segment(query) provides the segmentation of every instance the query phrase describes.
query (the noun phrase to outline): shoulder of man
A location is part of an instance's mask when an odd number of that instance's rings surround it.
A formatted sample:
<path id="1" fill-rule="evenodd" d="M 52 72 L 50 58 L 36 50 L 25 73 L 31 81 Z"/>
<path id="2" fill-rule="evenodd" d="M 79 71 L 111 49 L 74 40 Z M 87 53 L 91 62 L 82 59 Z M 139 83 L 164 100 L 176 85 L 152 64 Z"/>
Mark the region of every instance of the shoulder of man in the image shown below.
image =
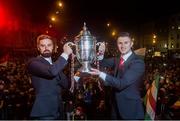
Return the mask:
<path id="1" fill-rule="evenodd" d="M 42 57 L 38 56 L 37 57 L 33 57 L 28 60 L 26 64 L 27 68 L 29 65 L 30 64 L 35 61 L 41 61 L 42 59 Z"/>
<path id="2" fill-rule="evenodd" d="M 33 61 L 39 61 L 43 58 L 39 56 L 35 57 L 33 57 L 29 59 L 27 63 L 31 63 Z"/>

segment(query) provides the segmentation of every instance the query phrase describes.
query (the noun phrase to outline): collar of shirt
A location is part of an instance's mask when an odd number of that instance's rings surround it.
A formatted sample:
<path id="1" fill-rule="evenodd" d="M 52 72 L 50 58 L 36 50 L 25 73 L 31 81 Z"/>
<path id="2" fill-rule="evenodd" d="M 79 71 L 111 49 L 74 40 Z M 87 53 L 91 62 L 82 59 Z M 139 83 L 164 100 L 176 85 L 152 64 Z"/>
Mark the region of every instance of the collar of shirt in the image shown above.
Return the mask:
<path id="1" fill-rule="evenodd" d="M 123 55 L 122 56 L 122 57 L 124 60 L 125 61 L 129 58 L 132 53 L 132 51 L 129 51 L 127 54 Z"/>
<path id="2" fill-rule="evenodd" d="M 49 57 L 48 58 L 42 57 L 51 64 L 52 64 L 52 59 L 53 58 Z"/>

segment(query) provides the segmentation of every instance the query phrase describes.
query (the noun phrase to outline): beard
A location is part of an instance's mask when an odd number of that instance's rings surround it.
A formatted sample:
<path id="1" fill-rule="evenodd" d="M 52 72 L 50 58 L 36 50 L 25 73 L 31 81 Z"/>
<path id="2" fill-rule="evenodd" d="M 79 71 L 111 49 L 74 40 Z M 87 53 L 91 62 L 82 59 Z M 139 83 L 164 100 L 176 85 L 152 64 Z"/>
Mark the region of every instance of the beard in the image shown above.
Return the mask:
<path id="1" fill-rule="evenodd" d="M 50 50 L 46 50 L 42 53 L 41 54 L 42 56 L 46 58 L 51 57 L 52 56 L 52 52 L 48 51 Z"/>

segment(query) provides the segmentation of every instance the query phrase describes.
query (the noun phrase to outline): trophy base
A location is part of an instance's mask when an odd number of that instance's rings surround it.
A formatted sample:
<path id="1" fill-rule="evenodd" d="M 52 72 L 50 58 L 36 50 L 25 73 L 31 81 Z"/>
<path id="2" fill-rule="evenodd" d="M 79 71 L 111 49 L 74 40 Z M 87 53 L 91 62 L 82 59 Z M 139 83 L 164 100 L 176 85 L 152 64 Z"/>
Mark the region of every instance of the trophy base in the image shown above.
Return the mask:
<path id="1" fill-rule="evenodd" d="M 87 73 L 91 71 L 91 67 L 89 61 L 85 62 L 82 62 L 82 67 L 80 68 L 80 72 L 85 73 Z"/>

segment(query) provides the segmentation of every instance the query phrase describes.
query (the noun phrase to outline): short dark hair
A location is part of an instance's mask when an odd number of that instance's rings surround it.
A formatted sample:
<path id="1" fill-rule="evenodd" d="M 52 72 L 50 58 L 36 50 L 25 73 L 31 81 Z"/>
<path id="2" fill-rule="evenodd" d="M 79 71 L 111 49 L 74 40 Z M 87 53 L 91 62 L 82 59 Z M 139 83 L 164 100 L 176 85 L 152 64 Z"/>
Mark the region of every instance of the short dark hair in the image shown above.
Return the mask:
<path id="1" fill-rule="evenodd" d="M 131 38 L 129 33 L 127 32 L 121 32 L 121 34 L 120 32 L 118 37 L 127 37 Z"/>

